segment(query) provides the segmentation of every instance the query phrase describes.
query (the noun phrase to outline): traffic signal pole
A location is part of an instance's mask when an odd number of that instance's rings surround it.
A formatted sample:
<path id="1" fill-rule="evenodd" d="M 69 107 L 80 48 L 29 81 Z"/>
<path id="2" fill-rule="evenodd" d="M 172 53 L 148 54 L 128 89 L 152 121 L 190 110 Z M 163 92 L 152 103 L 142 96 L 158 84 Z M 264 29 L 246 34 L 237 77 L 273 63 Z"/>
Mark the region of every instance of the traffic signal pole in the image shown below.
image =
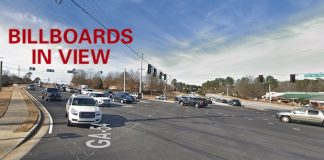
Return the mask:
<path id="1" fill-rule="evenodd" d="M 270 76 L 269 78 L 269 83 L 268 81 L 269 85 L 269 103 L 271 104 L 272 97 L 271 96 L 271 87 L 270 82 L 271 84 Z"/>
<path id="2" fill-rule="evenodd" d="M 124 93 L 125 91 L 125 83 L 126 79 L 125 81 L 126 74 L 125 76 L 126 72 L 126 68 L 124 68 L 124 85 L 123 83 Z"/>

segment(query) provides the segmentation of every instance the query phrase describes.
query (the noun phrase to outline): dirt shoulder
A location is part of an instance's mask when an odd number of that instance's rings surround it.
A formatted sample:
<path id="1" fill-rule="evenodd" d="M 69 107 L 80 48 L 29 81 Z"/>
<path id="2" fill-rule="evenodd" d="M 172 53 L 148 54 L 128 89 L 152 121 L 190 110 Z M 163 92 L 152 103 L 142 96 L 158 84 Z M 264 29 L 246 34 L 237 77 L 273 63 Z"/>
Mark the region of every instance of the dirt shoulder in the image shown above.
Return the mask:
<path id="1" fill-rule="evenodd" d="M 26 104 L 27 104 L 28 112 L 28 116 L 24 123 L 19 126 L 14 132 L 28 132 L 34 125 L 37 121 L 39 114 L 37 107 L 31 100 L 23 89 L 20 90 L 20 91 L 24 99 Z"/>
<path id="2" fill-rule="evenodd" d="M 2 87 L 2 90 L 0 92 L 0 118 L 3 117 L 6 112 L 8 107 L 10 103 L 11 97 L 12 97 L 13 87 Z"/>

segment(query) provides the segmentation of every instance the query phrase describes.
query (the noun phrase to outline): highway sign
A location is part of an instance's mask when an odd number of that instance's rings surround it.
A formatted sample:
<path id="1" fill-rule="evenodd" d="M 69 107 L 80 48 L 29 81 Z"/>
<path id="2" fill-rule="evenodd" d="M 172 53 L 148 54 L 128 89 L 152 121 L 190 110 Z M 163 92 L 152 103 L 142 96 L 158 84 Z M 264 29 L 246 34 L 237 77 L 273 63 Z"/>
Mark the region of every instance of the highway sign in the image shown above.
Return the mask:
<path id="1" fill-rule="evenodd" d="M 303 77 L 308 78 L 323 78 L 324 77 L 324 73 L 307 73 L 303 75 L 305 76 Z"/>

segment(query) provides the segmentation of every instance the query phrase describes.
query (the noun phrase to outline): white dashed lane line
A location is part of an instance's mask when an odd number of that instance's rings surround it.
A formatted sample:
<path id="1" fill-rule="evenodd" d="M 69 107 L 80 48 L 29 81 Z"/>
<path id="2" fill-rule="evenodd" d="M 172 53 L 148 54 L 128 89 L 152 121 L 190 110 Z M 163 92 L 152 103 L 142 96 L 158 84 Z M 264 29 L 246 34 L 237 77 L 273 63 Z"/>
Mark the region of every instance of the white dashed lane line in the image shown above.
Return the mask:
<path id="1" fill-rule="evenodd" d="M 263 120 L 267 121 L 269 119 L 265 118 Z"/>
<path id="2" fill-rule="evenodd" d="M 275 125 L 272 123 L 267 123 L 270 125 Z"/>

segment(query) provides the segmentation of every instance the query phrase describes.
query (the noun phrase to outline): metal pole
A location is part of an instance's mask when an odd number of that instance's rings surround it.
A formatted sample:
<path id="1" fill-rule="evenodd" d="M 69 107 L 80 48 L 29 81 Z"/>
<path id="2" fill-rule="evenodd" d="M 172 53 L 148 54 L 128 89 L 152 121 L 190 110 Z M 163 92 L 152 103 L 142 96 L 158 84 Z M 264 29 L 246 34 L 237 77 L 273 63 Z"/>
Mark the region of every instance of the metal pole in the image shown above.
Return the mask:
<path id="1" fill-rule="evenodd" d="M 166 90 L 167 88 L 166 87 L 167 87 L 167 80 L 166 79 L 165 88 L 164 88 L 164 98 L 166 97 L 166 91 L 168 91 Z M 164 100 L 165 100 L 165 99 Z"/>
<path id="2" fill-rule="evenodd" d="M 18 70 L 17 68 L 18 72 L 18 77 L 20 77 L 20 65 L 18 65 Z"/>
<path id="3" fill-rule="evenodd" d="M 2 61 L 0 61 L 0 90 L 1 92 L 2 84 Z"/>
<path id="4" fill-rule="evenodd" d="M 125 80 L 126 68 L 124 68 L 124 93 L 125 91 Z"/>
<path id="5" fill-rule="evenodd" d="M 268 81 L 269 85 L 269 103 L 271 104 L 272 97 L 271 96 L 271 88 L 270 81 L 271 83 L 270 78 L 269 76 L 269 83 Z"/>
<path id="6" fill-rule="evenodd" d="M 142 72 L 143 58 L 143 54 L 142 52 L 141 63 L 140 76 L 140 80 L 139 93 L 143 92 L 142 91 Z"/>

